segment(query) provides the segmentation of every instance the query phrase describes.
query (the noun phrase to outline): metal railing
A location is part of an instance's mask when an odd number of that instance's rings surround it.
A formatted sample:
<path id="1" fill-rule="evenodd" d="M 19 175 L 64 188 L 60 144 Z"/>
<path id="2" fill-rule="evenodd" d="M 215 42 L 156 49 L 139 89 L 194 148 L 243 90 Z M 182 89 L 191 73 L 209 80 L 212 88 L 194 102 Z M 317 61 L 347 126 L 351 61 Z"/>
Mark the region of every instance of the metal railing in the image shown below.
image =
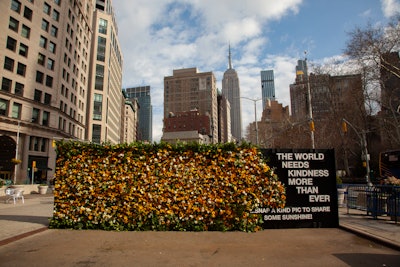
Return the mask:
<path id="1" fill-rule="evenodd" d="M 395 221 L 397 223 L 400 219 L 400 186 L 382 185 L 366 186 L 368 185 L 343 185 L 343 188 L 346 189 L 345 194 L 345 206 L 347 209 L 347 213 L 350 213 L 352 208 L 353 209 L 365 211 L 367 215 L 372 216 L 375 220 L 379 216 L 390 216 L 390 219 Z"/>

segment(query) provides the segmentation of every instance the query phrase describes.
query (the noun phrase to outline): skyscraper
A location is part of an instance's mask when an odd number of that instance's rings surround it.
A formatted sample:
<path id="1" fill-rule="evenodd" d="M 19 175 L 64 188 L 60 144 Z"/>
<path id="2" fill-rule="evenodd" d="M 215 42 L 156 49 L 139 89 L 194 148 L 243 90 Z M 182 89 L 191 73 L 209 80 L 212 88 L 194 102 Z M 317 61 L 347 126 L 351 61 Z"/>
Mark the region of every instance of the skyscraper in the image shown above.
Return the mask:
<path id="1" fill-rule="evenodd" d="M 229 55 L 228 57 L 229 65 L 228 69 L 224 73 L 222 83 L 222 93 L 229 102 L 231 110 L 230 114 L 231 116 L 231 133 L 233 138 L 239 142 L 242 138 L 242 125 L 241 112 L 240 89 L 239 80 L 238 75 L 235 69 L 233 69 L 232 65 L 231 50 L 229 45 Z"/>
<path id="2" fill-rule="evenodd" d="M 217 95 L 216 80 L 214 74 L 211 72 L 207 72 L 199 73 L 197 68 L 188 68 L 186 69 L 173 70 L 173 76 L 168 76 L 164 77 L 164 118 L 172 117 L 176 113 L 189 112 L 197 109 L 199 116 L 206 115 L 210 118 L 210 131 L 205 131 L 210 133 L 211 139 L 213 143 L 218 143 L 218 110 Z"/>
<path id="3" fill-rule="evenodd" d="M 137 140 L 144 141 L 152 142 L 152 108 L 150 90 L 150 86 L 141 86 L 137 87 L 126 88 L 125 91 L 129 99 L 137 99 L 139 105 L 138 116 L 138 127 Z"/>
<path id="4" fill-rule="evenodd" d="M 267 104 L 268 100 L 275 100 L 275 94 L 274 75 L 274 71 L 272 70 L 265 70 L 261 71 L 261 80 L 262 96 L 262 100 L 263 110 L 265 109 Z"/>
<path id="5" fill-rule="evenodd" d="M 219 138 L 219 142 L 224 143 L 233 141 L 232 140 L 231 127 L 231 123 L 230 118 L 231 120 L 230 112 L 231 110 L 229 101 L 225 98 L 226 97 L 220 93 L 222 92 L 219 92 L 218 99 L 218 120 Z"/>
<path id="6" fill-rule="evenodd" d="M 124 102 L 122 92 L 122 69 L 123 61 L 118 39 L 118 28 L 116 24 L 115 16 L 111 0 L 97 0 L 95 9 L 93 15 L 93 34 L 91 47 L 92 55 L 90 65 L 90 74 L 88 98 L 87 133 L 86 139 L 98 143 L 104 142 L 117 143 L 121 143 L 121 129 L 122 125 L 121 106 Z"/>
<path id="7" fill-rule="evenodd" d="M 294 120 L 298 121 L 299 120 L 306 120 L 308 115 L 308 102 L 307 95 L 308 97 L 307 86 L 307 78 L 308 80 L 306 61 L 304 60 L 298 60 L 298 63 L 295 69 L 296 73 L 295 84 L 290 84 L 291 114 Z"/>

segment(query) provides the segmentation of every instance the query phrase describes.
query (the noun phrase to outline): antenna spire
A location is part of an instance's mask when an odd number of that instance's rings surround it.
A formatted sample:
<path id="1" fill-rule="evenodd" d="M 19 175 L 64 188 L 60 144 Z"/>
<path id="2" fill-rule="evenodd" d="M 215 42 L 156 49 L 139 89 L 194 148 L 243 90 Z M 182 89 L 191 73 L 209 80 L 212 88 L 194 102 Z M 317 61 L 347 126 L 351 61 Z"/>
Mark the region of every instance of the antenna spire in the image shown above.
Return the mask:
<path id="1" fill-rule="evenodd" d="M 232 64 L 231 55 L 231 51 L 230 42 L 229 44 L 229 58 L 228 56 L 229 60 L 229 69 L 232 69 Z"/>

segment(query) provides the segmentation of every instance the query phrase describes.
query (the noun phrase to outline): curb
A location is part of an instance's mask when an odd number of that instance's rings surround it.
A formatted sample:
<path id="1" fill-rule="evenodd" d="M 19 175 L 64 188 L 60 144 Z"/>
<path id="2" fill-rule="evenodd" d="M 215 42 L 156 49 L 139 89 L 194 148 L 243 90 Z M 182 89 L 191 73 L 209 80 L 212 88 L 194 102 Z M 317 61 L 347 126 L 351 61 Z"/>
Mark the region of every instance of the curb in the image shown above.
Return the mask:
<path id="1" fill-rule="evenodd" d="M 345 224 L 340 224 L 339 227 L 339 229 L 341 229 L 357 235 L 366 239 L 368 239 L 385 246 L 396 250 L 400 251 L 400 244 L 394 242 L 387 239 L 383 238 L 377 236 L 361 230 L 350 226 Z"/>
<path id="2" fill-rule="evenodd" d="M 15 236 L 2 240 L 0 240 L 0 247 L 16 241 L 20 240 L 29 236 L 35 235 L 35 234 L 43 232 L 49 229 L 48 227 L 44 227 L 31 231 L 21 234 Z"/>

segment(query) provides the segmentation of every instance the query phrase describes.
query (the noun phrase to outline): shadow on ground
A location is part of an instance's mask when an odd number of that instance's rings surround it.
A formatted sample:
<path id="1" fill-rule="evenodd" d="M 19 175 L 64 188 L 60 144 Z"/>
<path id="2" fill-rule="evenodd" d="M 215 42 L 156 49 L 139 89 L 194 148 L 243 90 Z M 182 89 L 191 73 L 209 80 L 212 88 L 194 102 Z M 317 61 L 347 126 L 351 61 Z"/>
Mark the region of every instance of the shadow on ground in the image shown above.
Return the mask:
<path id="1" fill-rule="evenodd" d="M 372 266 L 376 267 L 379 266 L 394 267 L 399 266 L 400 262 L 400 255 L 380 254 L 376 254 L 356 253 L 342 253 L 338 254 L 332 254 L 350 266 L 355 267 L 367 267 Z"/>
<path id="2" fill-rule="evenodd" d="M 52 218 L 45 216 L 32 216 L 14 215 L 0 215 L 0 220 L 8 221 L 23 222 L 33 223 L 40 224 L 47 226 L 49 225 L 49 220 Z"/>

